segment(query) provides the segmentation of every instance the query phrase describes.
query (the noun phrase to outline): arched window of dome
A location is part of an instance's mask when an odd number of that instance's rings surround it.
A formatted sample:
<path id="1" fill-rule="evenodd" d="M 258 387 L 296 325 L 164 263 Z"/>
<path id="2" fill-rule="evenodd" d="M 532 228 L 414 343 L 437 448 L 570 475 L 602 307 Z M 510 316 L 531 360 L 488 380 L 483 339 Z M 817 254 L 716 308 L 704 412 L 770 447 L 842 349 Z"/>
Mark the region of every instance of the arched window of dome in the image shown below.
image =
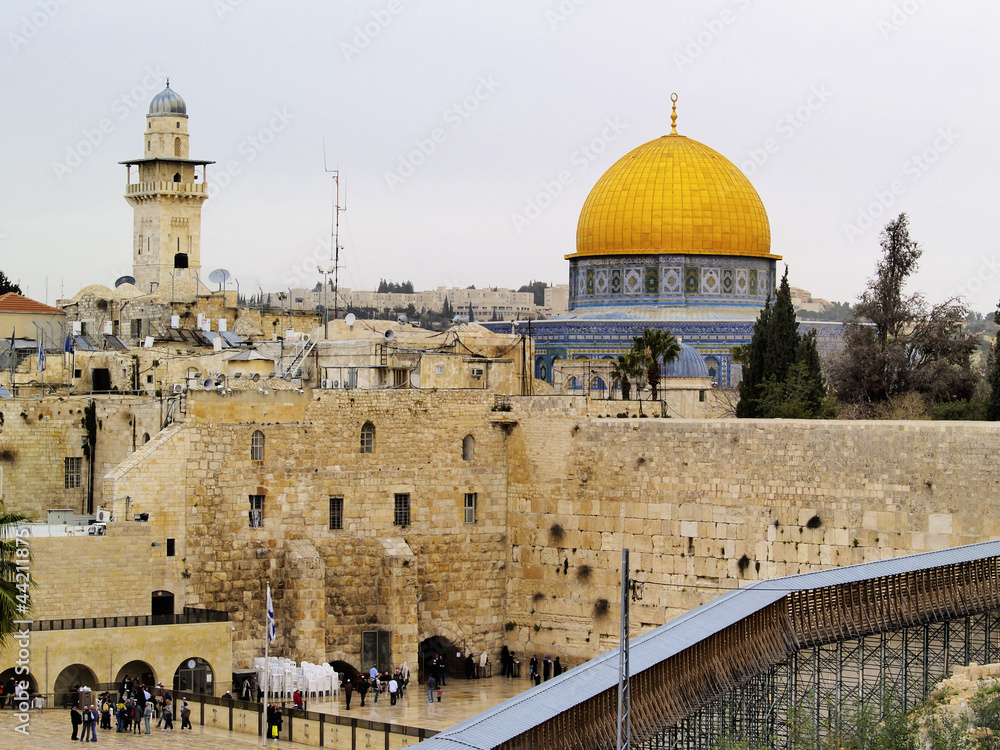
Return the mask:
<path id="1" fill-rule="evenodd" d="M 708 357 L 705 361 L 710 377 L 714 380 L 718 381 L 720 369 L 718 360 L 714 357 Z"/>
<path id="2" fill-rule="evenodd" d="M 475 445 L 475 438 L 470 434 L 463 437 L 463 460 L 470 461 L 474 459 Z"/>
<path id="3" fill-rule="evenodd" d="M 174 157 L 181 157 L 181 140 L 179 137 L 175 137 L 174 142 Z"/>
<path id="4" fill-rule="evenodd" d="M 365 422 L 361 429 L 360 440 L 360 453 L 373 453 L 374 446 L 375 430 L 373 423 L 369 422 Z"/>
<path id="5" fill-rule="evenodd" d="M 174 177 L 173 178 L 173 182 L 178 183 L 182 182 L 181 181 L 181 177 L 180 173 L 175 173 Z"/>
<path id="6" fill-rule="evenodd" d="M 598 391 L 602 393 L 607 389 L 607 387 L 603 379 L 599 376 L 595 376 L 591 382 L 590 387 L 591 392 Z"/>
<path id="7" fill-rule="evenodd" d="M 265 436 L 261 431 L 257 430 L 253 432 L 251 437 L 250 452 L 252 461 L 263 462 L 265 453 Z"/>
<path id="8" fill-rule="evenodd" d="M 570 377 L 567 382 L 567 390 L 580 390 L 581 387 L 576 377 Z"/>

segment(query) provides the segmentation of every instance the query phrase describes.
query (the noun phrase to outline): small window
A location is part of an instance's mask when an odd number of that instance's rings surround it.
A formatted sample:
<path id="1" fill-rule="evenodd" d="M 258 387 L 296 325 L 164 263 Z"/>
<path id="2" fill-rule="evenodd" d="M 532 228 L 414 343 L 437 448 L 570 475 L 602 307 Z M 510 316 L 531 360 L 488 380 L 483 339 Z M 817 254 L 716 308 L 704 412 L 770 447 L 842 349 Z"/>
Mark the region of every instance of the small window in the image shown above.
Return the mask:
<path id="1" fill-rule="evenodd" d="M 393 368 L 393 388 L 407 388 L 409 383 L 408 374 L 408 370 L 401 368 Z"/>
<path id="2" fill-rule="evenodd" d="M 444 373 L 444 366 L 442 365 L 436 365 L 435 368 L 435 374 L 439 375 L 443 375 Z"/>
<path id="3" fill-rule="evenodd" d="M 180 183 L 181 181 L 181 177 L 180 173 L 175 173 L 173 180 L 174 183 Z"/>
<path id="4" fill-rule="evenodd" d="M 82 487 L 82 457 L 65 457 L 65 464 L 64 489 L 78 489 Z"/>
<path id="5" fill-rule="evenodd" d="M 264 434 L 258 430 L 253 432 L 251 439 L 251 460 L 261 462 L 264 460 L 265 450 L 265 439 Z"/>
<path id="6" fill-rule="evenodd" d="M 174 157 L 181 157 L 181 140 L 179 137 L 175 137 L 174 144 Z"/>
<path id="7" fill-rule="evenodd" d="M 166 541 L 166 556 L 171 557 L 175 556 L 176 552 L 176 546 L 174 538 L 168 538 Z"/>
<path id="8" fill-rule="evenodd" d="M 148 432 L 144 433 L 143 432 L 142 440 L 143 444 L 148 443 L 150 439 L 150 436 Z"/>
<path id="9" fill-rule="evenodd" d="M 474 459 L 475 445 L 475 439 L 471 434 L 464 437 L 463 442 L 463 460 L 470 461 Z"/>
<path id="10" fill-rule="evenodd" d="M 373 424 L 370 422 L 366 422 L 361 429 L 360 450 L 361 453 L 373 453 L 375 429 Z"/>
<path id="11" fill-rule="evenodd" d="M 343 530 L 343 517 L 344 499 L 341 497 L 329 497 L 329 530 Z"/>
<path id="12" fill-rule="evenodd" d="M 465 514 L 465 524 L 475 524 L 477 519 L 477 493 L 466 493 L 465 496 L 464 506 Z"/>
<path id="13" fill-rule="evenodd" d="M 396 493 L 394 497 L 394 525 L 401 526 L 408 526 L 410 523 L 410 495 L 407 493 Z"/>
<path id="14" fill-rule="evenodd" d="M 262 528 L 263 524 L 264 495 L 249 495 L 249 520 L 251 528 Z"/>
<path id="15" fill-rule="evenodd" d="M 705 390 L 699 390 L 699 402 L 704 402 L 705 400 Z"/>

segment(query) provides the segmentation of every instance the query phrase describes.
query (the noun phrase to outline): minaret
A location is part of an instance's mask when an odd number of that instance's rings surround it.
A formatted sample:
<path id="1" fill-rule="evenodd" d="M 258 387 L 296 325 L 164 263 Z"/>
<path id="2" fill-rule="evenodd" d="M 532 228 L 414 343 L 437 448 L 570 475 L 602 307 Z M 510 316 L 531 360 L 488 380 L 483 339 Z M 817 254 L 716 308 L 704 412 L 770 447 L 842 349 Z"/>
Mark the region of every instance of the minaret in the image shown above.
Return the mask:
<path id="1" fill-rule="evenodd" d="M 168 78 L 166 88 L 152 99 L 147 116 L 143 158 L 119 163 L 127 165 L 128 177 L 125 198 L 134 209 L 133 272 L 137 288 L 145 293 L 171 288 L 171 277 L 192 276 L 200 272 L 200 227 L 202 202 L 207 198 L 206 166 L 215 162 L 189 159 L 188 118 L 184 101 L 170 88 Z"/>

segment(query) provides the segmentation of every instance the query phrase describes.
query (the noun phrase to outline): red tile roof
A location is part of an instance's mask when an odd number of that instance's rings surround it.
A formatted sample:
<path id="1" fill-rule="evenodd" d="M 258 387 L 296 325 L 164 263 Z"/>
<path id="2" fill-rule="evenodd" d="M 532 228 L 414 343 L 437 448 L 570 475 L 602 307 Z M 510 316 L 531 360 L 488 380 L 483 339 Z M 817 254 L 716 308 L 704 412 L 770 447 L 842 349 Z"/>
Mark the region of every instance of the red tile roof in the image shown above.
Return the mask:
<path id="1" fill-rule="evenodd" d="M 61 310 L 22 296 L 13 292 L 8 292 L 0 296 L 0 313 L 53 314 L 63 314 Z"/>

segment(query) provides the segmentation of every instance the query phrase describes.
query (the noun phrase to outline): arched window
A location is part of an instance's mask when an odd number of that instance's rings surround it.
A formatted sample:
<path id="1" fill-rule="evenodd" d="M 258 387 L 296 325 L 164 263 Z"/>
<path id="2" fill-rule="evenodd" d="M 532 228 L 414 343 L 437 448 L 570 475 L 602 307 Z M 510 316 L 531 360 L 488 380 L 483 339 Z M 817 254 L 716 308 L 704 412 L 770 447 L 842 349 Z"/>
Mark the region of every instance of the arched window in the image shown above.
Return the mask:
<path id="1" fill-rule="evenodd" d="M 173 178 L 173 182 L 177 183 L 181 182 L 181 177 L 180 173 L 175 173 L 174 177 Z"/>
<path id="2" fill-rule="evenodd" d="M 470 461 L 474 459 L 475 445 L 475 438 L 470 434 L 463 437 L 463 460 Z"/>
<path id="3" fill-rule="evenodd" d="M 362 426 L 360 440 L 360 453 L 373 453 L 375 430 L 374 426 L 371 422 L 367 422 Z"/>
<path id="4" fill-rule="evenodd" d="M 265 444 L 265 436 L 261 431 L 257 430 L 253 432 L 251 439 L 251 460 L 261 462 L 264 460 Z"/>
<path id="5" fill-rule="evenodd" d="M 150 436 L 148 432 L 147 433 L 143 433 L 142 440 L 143 444 L 148 443 L 150 439 Z"/>
<path id="6" fill-rule="evenodd" d="M 175 137 L 174 144 L 174 157 L 181 157 L 181 140 L 179 137 Z"/>

